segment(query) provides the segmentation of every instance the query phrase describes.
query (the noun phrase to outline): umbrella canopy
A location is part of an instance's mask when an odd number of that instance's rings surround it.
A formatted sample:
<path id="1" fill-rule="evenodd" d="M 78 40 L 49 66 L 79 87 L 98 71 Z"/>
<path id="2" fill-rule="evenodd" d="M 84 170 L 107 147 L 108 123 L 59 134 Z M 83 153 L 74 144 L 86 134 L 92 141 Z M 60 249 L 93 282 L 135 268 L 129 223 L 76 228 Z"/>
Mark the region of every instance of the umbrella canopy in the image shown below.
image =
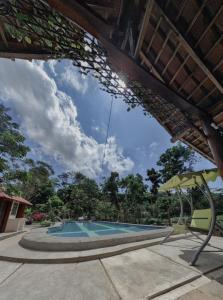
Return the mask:
<path id="1" fill-rule="evenodd" d="M 192 188 L 197 186 L 197 185 L 201 186 L 203 183 L 202 179 L 202 175 L 206 182 L 215 181 L 218 176 L 219 176 L 219 172 L 217 168 L 213 168 L 213 169 L 199 171 L 182 174 L 173 176 L 172 178 L 162 185 L 160 186 L 159 191 L 167 191 L 172 189 L 183 188 Z"/>

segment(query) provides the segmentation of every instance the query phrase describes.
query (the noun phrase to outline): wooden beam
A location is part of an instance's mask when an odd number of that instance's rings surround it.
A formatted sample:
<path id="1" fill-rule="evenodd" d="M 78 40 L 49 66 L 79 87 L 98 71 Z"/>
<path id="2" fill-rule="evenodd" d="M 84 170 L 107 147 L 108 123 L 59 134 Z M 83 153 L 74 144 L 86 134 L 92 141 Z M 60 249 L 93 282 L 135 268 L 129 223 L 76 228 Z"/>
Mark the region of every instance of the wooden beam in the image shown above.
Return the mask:
<path id="1" fill-rule="evenodd" d="M 157 54 L 156 58 L 154 62 L 154 65 L 157 63 L 160 57 L 163 52 L 170 37 L 172 33 L 172 30 L 170 30 L 166 36 L 166 37 L 158 53 Z"/>
<path id="2" fill-rule="evenodd" d="M 223 33 L 216 41 L 208 51 L 205 55 L 204 58 L 204 59 L 208 59 L 207 58 L 217 45 L 219 45 L 223 39 Z"/>
<path id="3" fill-rule="evenodd" d="M 189 43 L 188 41 L 181 33 L 169 18 L 164 11 L 160 5 L 156 2 L 156 3 L 160 10 L 163 16 L 166 21 L 176 34 L 179 41 L 188 53 L 193 59 L 196 63 L 209 78 L 212 82 L 217 88 L 222 94 L 223 92 L 223 87 L 221 84 L 215 77 L 210 70 L 209 70 L 204 62 L 196 53 Z"/>
<path id="4" fill-rule="evenodd" d="M 181 42 L 180 44 L 179 42 L 173 53 L 171 57 L 167 63 L 164 69 L 163 70 L 161 75 L 163 76 L 165 73 L 167 69 L 175 57 L 181 46 Z"/>
<path id="5" fill-rule="evenodd" d="M 139 55 L 142 61 L 143 64 L 144 62 L 151 71 L 160 81 L 165 82 L 162 77 L 161 77 L 159 73 L 156 69 L 152 64 L 146 55 L 141 51 L 140 51 Z"/>
<path id="6" fill-rule="evenodd" d="M 203 120 L 203 128 L 205 133 L 207 137 L 208 143 L 210 147 L 212 153 L 216 164 L 218 168 L 220 174 L 223 180 L 223 138 L 216 130 L 212 128 L 210 124 L 207 120 Z"/>
<path id="7" fill-rule="evenodd" d="M 150 16 L 152 11 L 153 4 L 153 0 L 147 0 L 146 8 L 144 16 L 141 27 L 137 42 L 136 48 L 135 49 L 134 58 L 137 58 L 141 49 L 146 32 L 149 21 Z"/>
<path id="8" fill-rule="evenodd" d="M 196 92 L 208 79 L 208 77 L 205 77 L 196 87 L 191 93 L 191 94 L 188 95 L 186 99 L 189 100 Z"/>
<path id="9" fill-rule="evenodd" d="M 159 21 L 157 23 L 151 38 L 150 39 L 149 45 L 147 46 L 146 53 L 147 53 L 149 52 L 153 42 L 156 36 L 156 34 L 163 19 L 162 16 L 159 18 Z"/>
<path id="10" fill-rule="evenodd" d="M 1 52 L 1 49 L 0 52 L 0 58 L 5 58 L 14 60 L 15 59 L 33 60 L 46 60 L 53 59 L 52 57 L 51 59 L 49 54 L 40 54 L 28 53 L 8 52 Z"/>
<path id="11" fill-rule="evenodd" d="M 6 46 L 4 42 L 0 41 L 0 57 L 4 58 L 15 59 L 26 59 L 30 60 L 35 59 L 43 60 L 50 59 L 51 56 L 52 58 L 52 54 L 50 52 L 48 53 L 39 47 L 32 45 L 30 45 L 26 46 L 19 42 L 13 41 L 8 40 L 7 42 L 8 46 Z"/>
<path id="12" fill-rule="evenodd" d="M 110 8 L 114 8 L 114 1 L 112 0 L 106 1 L 106 4 L 104 1 L 98 0 L 87 0 L 86 3 L 87 5 L 94 6 L 103 7 L 105 9 Z"/>
<path id="13" fill-rule="evenodd" d="M 209 93 L 208 93 L 204 96 L 202 98 L 198 103 L 198 105 L 199 105 L 205 101 L 207 99 L 209 99 L 207 98 L 211 96 L 211 94 L 213 94 L 216 90 L 216 86 L 215 88 L 209 91 Z"/>
<path id="14" fill-rule="evenodd" d="M 163 76 L 165 73 L 167 69 L 175 57 L 181 46 L 181 43 L 179 42 L 173 53 L 171 57 L 167 63 L 164 69 L 163 70 L 161 75 Z M 176 23 L 180 17 L 187 2 L 187 0 L 184 0 L 183 4 L 181 6 L 177 16 L 175 20 Z"/>
<path id="15" fill-rule="evenodd" d="M 194 105 L 183 98 L 161 82 L 151 74 L 145 70 L 135 61 L 115 46 L 109 38 L 109 29 L 103 21 L 98 18 L 79 3 L 79 1 L 66 0 L 47 0 L 50 6 L 55 9 L 74 22 L 89 33 L 98 38 L 107 51 L 109 61 L 113 67 L 115 72 L 125 74 L 129 80 L 140 82 L 144 87 L 150 89 L 155 94 L 160 96 L 170 103 L 176 106 L 179 110 L 192 118 L 199 119 L 201 115 L 208 117 L 206 113 Z"/>
<path id="16" fill-rule="evenodd" d="M 186 32 L 185 31 L 185 36 L 187 36 L 187 35 L 195 23 L 197 19 L 201 13 L 206 4 L 209 0 L 204 0 L 202 4 L 199 8 L 197 12 L 192 20 L 188 26 Z"/>
<path id="17" fill-rule="evenodd" d="M 174 143 L 178 140 L 182 138 L 183 138 L 183 136 L 189 131 L 187 130 L 191 130 L 191 126 L 189 125 L 188 125 L 182 129 L 178 132 L 171 138 L 171 142 Z"/>
<path id="18" fill-rule="evenodd" d="M 193 149 L 197 152 L 199 153 L 204 157 L 213 163 L 215 163 L 214 159 L 206 153 L 200 149 L 196 147 L 190 142 L 185 139 L 186 138 L 181 138 L 180 140 L 187 145 Z"/>
<path id="19" fill-rule="evenodd" d="M 221 7 L 219 10 L 218 10 L 216 14 L 208 25 L 203 32 L 199 38 L 194 46 L 195 49 L 199 44 L 201 40 L 202 40 L 209 30 L 213 25 L 217 19 L 221 14 L 223 11 L 223 3 Z"/>
<path id="20" fill-rule="evenodd" d="M 185 64 L 186 64 L 190 57 L 190 55 L 188 54 L 185 59 L 180 65 L 176 72 L 174 74 L 169 83 L 170 86 L 172 84 L 179 73 L 183 68 Z"/>
<path id="21" fill-rule="evenodd" d="M 184 0 L 182 5 L 181 6 L 179 11 L 175 20 L 175 22 L 177 22 L 181 15 L 185 7 L 188 2 L 188 0 Z"/>

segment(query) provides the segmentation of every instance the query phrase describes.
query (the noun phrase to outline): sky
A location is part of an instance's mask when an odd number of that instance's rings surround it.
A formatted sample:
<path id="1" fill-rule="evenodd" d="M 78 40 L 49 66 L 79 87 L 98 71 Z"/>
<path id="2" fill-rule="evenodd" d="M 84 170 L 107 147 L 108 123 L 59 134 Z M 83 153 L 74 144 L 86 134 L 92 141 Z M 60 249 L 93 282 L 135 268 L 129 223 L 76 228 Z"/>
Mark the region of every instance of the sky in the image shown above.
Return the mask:
<path id="1" fill-rule="evenodd" d="M 22 132 L 26 139 L 26 143 L 31 147 L 30 157 L 36 160 L 42 160 L 52 165 L 57 174 L 67 171 L 78 171 L 92 178 L 99 180 L 104 176 L 108 176 L 111 171 L 117 171 L 122 176 L 132 173 L 139 173 L 145 176 L 147 168 L 156 167 L 156 162 L 165 150 L 173 145 L 170 141 L 170 136 L 159 124 L 155 119 L 144 115 L 143 110 L 139 107 L 127 112 L 127 105 L 120 99 L 114 99 L 113 104 L 107 145 L 105 146 L 106 134 L 110 108 L 112 99 L 110 95 L 102 91 L 96 80 L 90 76 L 83 77 L 70 61 L 64 60 L 59 62 L 53 60 L 46 62 L 0 59 L 0 102 L 10 109 L 9 113 L 20 126 Z M 212 163 L 200 157 L 195 166 L 196 170 L 213 167 Z"/>

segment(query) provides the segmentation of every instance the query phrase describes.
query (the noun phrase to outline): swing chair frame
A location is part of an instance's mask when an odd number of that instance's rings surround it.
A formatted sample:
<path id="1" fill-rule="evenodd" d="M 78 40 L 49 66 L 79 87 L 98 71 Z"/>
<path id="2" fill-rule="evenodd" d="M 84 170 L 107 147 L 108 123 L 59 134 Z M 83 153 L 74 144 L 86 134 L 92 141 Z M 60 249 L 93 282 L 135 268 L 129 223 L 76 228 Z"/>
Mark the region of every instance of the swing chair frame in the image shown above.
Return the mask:
<path id="1" fill-rule="evenodd" d="M 181 189 L 184 188 L 190 189 L 194 187 L 198 187 L 199 189 L 206 198 L 208 200 L 211 212 L 211 220 L 209 228 L 207 235 L 205 239 L 203 239 L 196 234 L 191 227 L 186 227 L 186 230 L 189 230 L 194 236 L 202 241 L 201 245 L 194 254 L 190 263 L 193 267 L 196 263 L 202 251 L 203 252 L 223 252 L 223 249 L 210 245 L 209 242 L 213 234 L 215 228 L 219 228 L 219 231 L 223 233 L 223 227 L 219 224 L 217 222 L 215 203 L 212 195 L 210 190 L 208 186 L 208 181 L 215 181 L 219 174 L 217 169 L 212 169 L 210 170 L 205 170 L 196 172 L 192 172 L 180 175 L 177 175 L 173 177 L 168 181 L 161 186 L 159 190 L 162 191 L 172 190 L 176 190 L 178 197 L 180 205 L 180 215 L 177 224 L 182 224 L 183 216 L 184 212 L 182 192 Z M 174 232 L 174 228 L 163 240 L 161 244 L 165 243 Z M 203 250 L 207 245 L 208 245 L 218 250 Z M 193 206 L 187 198 L 191 208 L 191 215 L 193 215 Z M 205 191 L 200 188 L 204 185 Z"/>

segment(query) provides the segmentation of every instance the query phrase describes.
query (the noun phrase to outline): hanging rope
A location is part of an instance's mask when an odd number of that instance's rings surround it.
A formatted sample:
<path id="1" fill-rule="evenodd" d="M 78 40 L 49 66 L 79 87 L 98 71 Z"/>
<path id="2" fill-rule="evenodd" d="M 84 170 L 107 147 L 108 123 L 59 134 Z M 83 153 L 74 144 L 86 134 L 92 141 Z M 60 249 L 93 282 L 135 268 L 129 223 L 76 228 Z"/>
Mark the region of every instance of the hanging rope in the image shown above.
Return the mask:
<path id="1" fill-rule="evenodd" d="M 111 121 L 111 117 L 113 105 L 114 98 L 112 97 L 111 103 L 110 105 L 109 116 L 108 120 L 106 133 L 106 137 L 104 145 L 104 149 L 101 163 L 101 168 L 103 171 L 103 166 L 105 158 L 106 153 L 106 149 L 108 140 L 110 125 Z"/>

